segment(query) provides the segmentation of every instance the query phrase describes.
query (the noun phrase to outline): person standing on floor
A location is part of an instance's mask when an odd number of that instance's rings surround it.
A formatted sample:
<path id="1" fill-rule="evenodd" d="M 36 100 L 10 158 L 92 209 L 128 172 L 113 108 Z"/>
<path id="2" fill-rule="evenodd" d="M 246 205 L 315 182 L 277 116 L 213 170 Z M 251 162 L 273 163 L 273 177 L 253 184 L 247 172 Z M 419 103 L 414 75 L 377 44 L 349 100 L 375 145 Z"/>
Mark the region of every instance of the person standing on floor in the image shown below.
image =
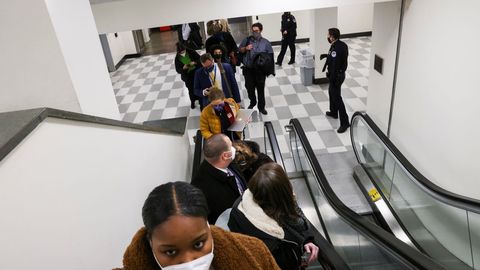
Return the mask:
<path id="1" fill-rule="evenodd" d="M 350 125 L 349 120 L 341 94 L 341 87 L 345 79 L 345 72 L 348 66 L 348 47 L 344 42 L 340 40 L 340 31 L 336 28 L 330 28 L 328 31 L 327 40 L 331 45 L 328 54 L 321 54 L 320 59 L 328 58 L 323 68 L 322 73 L 328 66 L 327 73 L 327 77 L 329 80 L 329 101 L 330 111 L 326 111 L 326 115 L 336 119 L 340 116 L 340 126 L 337 130 L 338 133 L 342 133 L 346 131 Z"/>
<path id="2" fill-rule="evenodd" d="M 228 129 L 235 121 L 236 116 L 238 115 L 239 107 L 232 98 L 225 99 L 224 93 L 220 89 L 213 87 L 209 89 L 208 98 L 210 102 L 202 111 L 200 117 L 200 130 L 203 138 L 207 139 L 211 137 L 212 135 L 222 133 L 228 136 L 232 141 L 241 139 L 241 133 L 230 131 Z"/>
<path id="3" fill-rule="evenodd" d="M 315 242 L 314 229 L 297 204 L 291 183 L 283 168 L 274 161 L 263 165 L 257 170 L 248 183 L 248 188 L 234 204 L 230 213 L 228 225 L 231 231 L 256 237 L 264 242 L 271 252 L 277 263 L 282 270 L 303 270 L 317 260 L 319 249 Z"/>
<path id="4" fill-rule="evenodd" d="M 236 79 L 231 66 L 226 63 L 215 63 L 213 57 L 208 53 L 205 54 L 201 55 L 200 60 L 203 67 L 197 70 L 195 74 L 194 85 L 194 94 L 200 98 L 201 111 L 202 109 L 209 104 L 208 97 L 208 89 L 211 87 L 216 87 L 222 90 L 226 98 L 233 98 L 236 103 L 241 103 L 241 98 Z"/>
<path id="5" fill-rule="evenodd" d="M 295 63 L 295 41 L 297 34 L 297 25 L 295 17 L 289 12 L 286 12 L 282 15 L 281 28 L 280 30 L 282 34 L 281 50 L 277 58 L 276 64 L 280 66 L 282 65 L 283 59 L 287 49 L 287 45 L 289 47 L 291 55 L 290 60 L 288 63 L 290 65 Z"/>
<path id="6" fill-rule="evenodd" d="M 176 27 L 177 29 L 179 38 L 179 42 L 186 44 L 187 47 L 194 50 L 201 49 L 203 45 L 202 37 L 200 33 L 200 29 L 199 25 L 195 22 L 193 23 L 186 23 Z"/>
<path id="7" fill-rule="evenodd" d="M 198 98 L 194 93 L 194 78 L 196 70 L 201 67 L 200 62 L 200 56 L 195 50 L 187 49 L 183 43 L 177 42 L 177 53 L 175 59 L 175 66 L 177 73 L 181 75 L 181 79 L 185 82 L 186 87 L 187 87 L 191 103 L 191 108 L 194 109 L 195 107 L 195 102 Z"/>
<path id="8" fill-rule="evenodd" d="M 238 50 L 237 44 L 234 39 L 230 32 L 227 31 L 225 26 L 224 26 L 218 21 L 217 23 L 213 23 L 211 26 L 213 33 L 205 42 L 205 47 L 208 53 L 214 55 L 214 50 L 220 46 L 224 49 L 221 50 L 224 50 L 225 62 L 231 64 L 234 72 L 236 71 L 237 62 L 237 58 Z"/>
<path id="9" fill-rule="evenodd" d="M 271 74 L 275 75 L 274 58 L 273 50 L 270 42 L 261 35 L 263 29 L 263 25 L 257 22 L 251 26 L 252 36 L 247 37 L 241 42 L 239 50 L 242 55 L 243 61 L 243 74 L 245 78 L 245 86 L 247 90 L 250 101 L 249 109 L 252 109 L 257 103 L 257 98 L 255 92 L 255 88 L 258 93 L 258 108 L 259 112 L 265 115 L 267 114 L 265 107 L 265 97 L 264 90 L 266 77 Z"/>

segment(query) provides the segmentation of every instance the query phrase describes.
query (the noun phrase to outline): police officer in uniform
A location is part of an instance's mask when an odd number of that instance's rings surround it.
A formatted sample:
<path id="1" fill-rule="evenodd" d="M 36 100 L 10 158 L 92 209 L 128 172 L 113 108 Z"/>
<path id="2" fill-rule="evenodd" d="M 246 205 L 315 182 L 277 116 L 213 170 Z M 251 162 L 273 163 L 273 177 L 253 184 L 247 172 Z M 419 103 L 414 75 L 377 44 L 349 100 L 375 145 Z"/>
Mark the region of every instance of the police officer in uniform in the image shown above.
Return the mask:
<path id="1" fill-rule="evenodd" d="M 331 45 L 328 54 L 321 54 L 320 59 L 327 58 L 325 65 L 323 68 L 322 73 L 328 66 L 327 73 L 327 77 L 329 80 L 329 99 L 330 111 L 326 111 L 326 115 L 336 119 L 340 116 L 340 126 L 337 131 L 338 133 L 342 133 L 346 131 L 350 125 L 349 120 L 341 94 L 341 86 L 345 79 L 345 74 L 348 64 L 347 57 L 348 59 L 348 46 L 343 41 L 339 40 L 340 32 L 338 28 L 330 28 L 328 31 L 327 40 Z"/>
<path id="2" fill-rule="evenodd" d="M 291 56 L 288 64 L 290 65 L 295 63 L 295 41 L 297 34 L 296 30 L 297 26 L 295 17 L 289 12 L 284 12 L 282 16 L 281 27 L 282 39 L 281 46 L 281 50 L 278 56 L 276 64 L 280 66 L 282 65 L 283 59 L 287 49 L 287 45 L 290 49 Z"/>

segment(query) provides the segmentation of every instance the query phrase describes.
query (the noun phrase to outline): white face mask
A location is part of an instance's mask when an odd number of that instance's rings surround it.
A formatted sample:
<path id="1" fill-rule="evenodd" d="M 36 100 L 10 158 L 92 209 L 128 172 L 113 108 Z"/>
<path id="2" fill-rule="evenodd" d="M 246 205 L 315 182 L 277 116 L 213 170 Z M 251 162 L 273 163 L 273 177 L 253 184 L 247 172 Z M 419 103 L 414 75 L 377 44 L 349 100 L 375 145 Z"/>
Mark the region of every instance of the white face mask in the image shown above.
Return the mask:
<path id="1" fill-rule="evenodd" d="M 192 261 L 180 264 L 163 267 L 158 261 L 152 249 L 152 252 L 154 257 L 159 267 L 163 270 L 209 270 L 213 260 L 214 256 L 213 251 L 214 247 L 213 238 L 212 241 L 212 248 L 211 252 L 207 254 Z M 209 224 L 207 224 L 209 228 L 210 228 Z"/>
<path id="2" fill-rule="evenodd" d="M 232 152 L 231 159 L 234 160 L 235 159 L 236 149 L 235 147 L 231 146 L 231 154 Z"/>

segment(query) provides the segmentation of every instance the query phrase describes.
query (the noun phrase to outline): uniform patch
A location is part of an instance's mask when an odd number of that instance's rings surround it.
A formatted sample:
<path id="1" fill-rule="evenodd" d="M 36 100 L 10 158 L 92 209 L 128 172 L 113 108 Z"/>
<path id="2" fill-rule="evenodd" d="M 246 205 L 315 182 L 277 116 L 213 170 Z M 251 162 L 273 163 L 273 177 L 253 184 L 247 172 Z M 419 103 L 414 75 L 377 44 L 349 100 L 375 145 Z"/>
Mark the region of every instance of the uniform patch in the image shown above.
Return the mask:
<path id="1" fill-rule="evenodd" d="M 332 57 L 336 57 L 336 51 L 332 51 L 331 54 Z"/>

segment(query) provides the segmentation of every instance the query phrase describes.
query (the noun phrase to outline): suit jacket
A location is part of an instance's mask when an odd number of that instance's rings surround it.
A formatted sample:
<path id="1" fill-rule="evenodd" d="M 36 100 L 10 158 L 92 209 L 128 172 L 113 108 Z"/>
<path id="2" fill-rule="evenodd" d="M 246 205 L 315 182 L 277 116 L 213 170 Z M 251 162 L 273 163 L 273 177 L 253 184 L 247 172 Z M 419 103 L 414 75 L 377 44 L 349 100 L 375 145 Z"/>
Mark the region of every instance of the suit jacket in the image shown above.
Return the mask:
<path id="1" fill-rule="evenodd" d="M 222 83 L 222 89 L 226 98 L 233 98 L 237 104 L 241 102 L 240 94 L 238 86 L 232 67 L 226 63 L 222 63 L 223 67 L 225 71 L 225 75 L 227 78 L 232 94 L 230 96 L 227 86 L 226 82 L 223 76 L 221 77 Z M 199 97 L 202 105 L 205 106 L 209 104 L 208 97 L 202 95 L 203 90 L 212 86 L 212 83 L 210 79 L 209 75 L 204 68 L 201 68 L 196 71 L 195 75 L 194 86 L 194 91 L 195 95 Z"/>
<path id="2" fill-rule="evenodd" d="M 191 184 L 202 190 L 206 198 L 210 212 L 208 218 L 209 224 L 215 224 L 215 222 L 221 213 L 227 209 L 232 207 L 234 203 L 240 196 L 235 177 L 233 176 L 228 176 L 223 172 L 214 167 L 208 162 L 205 159 L 200 166 L 196 175 L 192 180 Z M 240 179 L 246 188 L 246 183 L 242 174 L 231 164 L 228 168 L 234 172 Z"/>

